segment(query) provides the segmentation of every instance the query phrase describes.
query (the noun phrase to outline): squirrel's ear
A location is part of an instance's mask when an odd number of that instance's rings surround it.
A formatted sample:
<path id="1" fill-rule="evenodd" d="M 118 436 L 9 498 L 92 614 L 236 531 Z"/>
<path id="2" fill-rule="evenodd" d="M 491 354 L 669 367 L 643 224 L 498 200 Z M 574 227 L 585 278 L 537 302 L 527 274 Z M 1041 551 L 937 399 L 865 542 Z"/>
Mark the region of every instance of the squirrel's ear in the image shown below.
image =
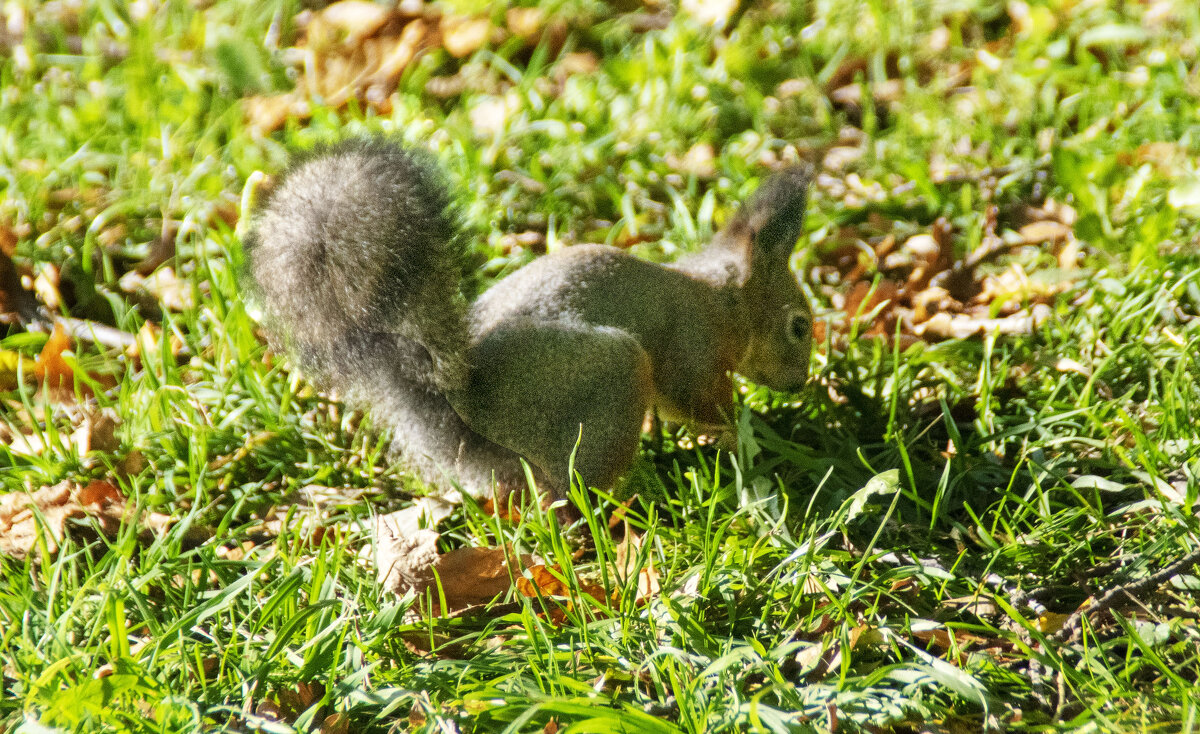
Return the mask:
<path id="1" fill-rule="evenodd" d="M 764 181 L 742 208 L 737 217 L 746 221 L 752 239 L 753 260 L 787 264 L 802 232 L 809 185 L 812 177 L 811 167 L 805 166 L 794 166 L 777 172 Z"/>

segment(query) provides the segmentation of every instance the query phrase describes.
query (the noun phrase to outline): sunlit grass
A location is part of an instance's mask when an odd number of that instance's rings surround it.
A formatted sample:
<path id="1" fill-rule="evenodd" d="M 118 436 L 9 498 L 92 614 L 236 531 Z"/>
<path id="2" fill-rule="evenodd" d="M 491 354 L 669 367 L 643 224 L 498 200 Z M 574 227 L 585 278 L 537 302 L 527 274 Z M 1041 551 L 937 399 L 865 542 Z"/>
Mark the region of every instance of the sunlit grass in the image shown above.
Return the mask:
<path id="1" fill-rule="evenodd" d="M 572 30 L 564 51 L 511 44 L 458 61 L 433 48 L 408 69 L 391 112 L 314 107 L 311 119 L 265 137 L 246 128 L 238 98 L 290 86 L 283 55 L 299 4 L 31 4 L 0 45 L 0 229 L 15 234 L 14 260 L 31 279 L 53 267 L 67 314 L 137 334 L 147 321 L 162 328 L 138 355 L 78 341 L 78 362 L 121 379 L 93 399 L 120 417 L 115 448 L 77 456 L 74 412 L 42 403 L 29 384 L 4 394 L 0 428 L 32 430 L 47 447 L 31 454 L 0 445 L 0 490 L 29 491 L 67 479 L 109 478 L 138 507 L 178 518 L 165 534 L 147 534 L 130 522 L 113 536 L 85 528 L 21 561 L 0 557 L 0 724 L 7 729 L 115 730 L 540 731 L 552 721 L 582 731 L 770 731 L 1196 728 L 1199 672 L 1195 568 L 1094 620 L 1068 645 L 1051 638 L 1087 598 L 1150 574 L 1197 548 L 1200 268 L 1195 187 L 1200 134 L 1195 87 L 1200 11 L 1183 3 L 1042 5 L 810 4 L 749 11 L 727 38 L 683 16 L 645 32 L 622 11 L 581 3 L 545 3 L 548 14 L 591 13 L 595 22 Z M 1025 205 L 1050 199 L 1074 208 L 1082 268 L 1067 272 L 1050 252 L 1031 255 L 1032 276 L 1071 282 L 1034 334 L 911 345 L 830 337 L 814 360 L 814 382 L 798 397 L 747 391 L 737 451 L 721 453 L 680 432 L 647 439 L 627 517 L 662 588 L 647 600 L 603 562 L 617 553 L 607 526 L 618 500 L 591 496 L 581 511 L 592 521 L 567 533 L 532 507 L 513 525 L 466 506 L 441 524 L 443 546 L 512 544 L 605 589 L 608 603 L 582 594 L 561 617 L 553 600 L 513 595 L 476 614 L 424 617 L 429 599 L 394 599 L 379 589 L 370 560 L 369 520 L 421 491 L 362 419 L 316 393 L 265 345 L 237 290 L 235 215 L 243 180 L 255 170 L 277 171 L 291 147 L 382 129 L 433 149 L 464 196 L 462 215 L 475 241 L 482 286 L 535 256 L 504 235 L 541 232 L 550 246 L 604 240 L 659 260 L 697 245 L 776 162 L 821 157 L 833 145 L 860 151 L 832 178 L 862 182 L 857 194 L 818 184 L 798 269 L 807 277 L 842 229 L 882 219 L 903 239 L 946 217 L 963 252 L 979 245 L 994 203 L 1002 234 Z M 161 237 L 170 237 L 187 307 L 176 311 L 119 283 Z M 314 534 L 294 515 L 276 536 L 263 521 L 309 485 L 368 490 L 325 511 L 334 531 Z M 830 89 L 897 81 L 903 94 L 858 107 L 833 100 Z M 427 81 L 463 70 L 478 83 L 448 100 L 428 93 Z M 13 329 L 0 348 L 33 358 L 46 336 Z M 837 284 L 807 281 L 828 324 L 842 324 L 831 300 Z M 567 73 L 567 52 L 593 53 L 596 72 Z M 500 124 L 480 130 L 478 108 L 503 101 Z M 989 179 L 940 173 L 1004 168 Z"/>

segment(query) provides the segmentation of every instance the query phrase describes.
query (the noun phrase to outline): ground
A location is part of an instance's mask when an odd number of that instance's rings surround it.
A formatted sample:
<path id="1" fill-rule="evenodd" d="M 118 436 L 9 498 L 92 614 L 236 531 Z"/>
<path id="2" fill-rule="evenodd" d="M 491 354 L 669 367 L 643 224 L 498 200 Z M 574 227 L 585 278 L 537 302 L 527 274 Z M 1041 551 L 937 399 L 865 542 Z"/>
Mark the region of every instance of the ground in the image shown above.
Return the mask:
<path id="1" fill-rule="evenodd" d="M 507 9 L 468 0 L 432 4 L 179 2 L 17 2 L 0 12 L 0 727 L 26 731 L 747 731 L 1192 730 L 1198 717 L 1200 406 L 1200 6 L 1182 0 L 743 3 L 556 0 Z M 638 467 L 616 498 L 576 492 L 585 523 L 564 533 L 553 513 L 459 506 L 420 537 L 457 579 L 493 575 L 495 600 L 467 607 L 449 583 L 398 596 L 377 580 L 373 517 L 413 506 L 425 488 L 391 460 L 369 419 L 313 388 L 267 342 L 237 284 L 245 181 L 281 170 L 289 151 L 367 132 L 392 134 L 433 152 L 456 191 L 473 250 L 469 288 L 477 291 L 546 250 L 602 241 L 659 261 L 698 247 L 773 168 L 801 160 L 817 166 L 810 212 L 792 265 L 816 305 L 818 343 L 810 386 L 793 395 L 742 385 L 737 448 L 669 426 L 646 433 Z"/>

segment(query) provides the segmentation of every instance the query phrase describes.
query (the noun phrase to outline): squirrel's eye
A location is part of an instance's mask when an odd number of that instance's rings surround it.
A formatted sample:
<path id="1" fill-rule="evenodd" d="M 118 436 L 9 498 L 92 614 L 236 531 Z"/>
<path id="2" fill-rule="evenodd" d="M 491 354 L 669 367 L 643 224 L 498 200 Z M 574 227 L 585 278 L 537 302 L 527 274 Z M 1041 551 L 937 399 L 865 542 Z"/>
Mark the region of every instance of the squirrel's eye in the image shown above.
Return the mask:
<path id="1" fill-rule="evenodd" d="M 810 337 L 811 333 L 811 324 L 809 319 L 805 314 L 797 313 L 792 316 L 790 321 L 789 328 L 790 334 L 793 339 L 797 341 L 802 341 Z"/>

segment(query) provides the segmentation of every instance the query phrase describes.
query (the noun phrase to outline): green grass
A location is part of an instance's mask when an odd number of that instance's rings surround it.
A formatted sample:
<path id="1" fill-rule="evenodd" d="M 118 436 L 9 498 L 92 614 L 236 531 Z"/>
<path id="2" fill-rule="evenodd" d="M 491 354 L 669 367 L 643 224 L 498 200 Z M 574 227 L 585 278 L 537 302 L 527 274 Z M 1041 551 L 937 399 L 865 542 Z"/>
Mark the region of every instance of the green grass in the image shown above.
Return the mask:
<path id="1" fill-rule="evenodd" d="M 0 424 L 41 438 L 47 448 L 31 455 L 0 446 L 0 492 L 27 492 L 68 479 L 111 479 L 137 507 L 178 518 L 163 535 L 130 524 L 107 536 L 82 521 L 56 551 L 0 560 L 0 728 L 29 731 L 314 731 L 541 731 L 551 720 L 574 731 L 1186 730 L 1200 727 L 1200 578 L 1195 567 L 1085 622 L 1081 635 L 1063 643 L 1053 632 L 1090 597 L 1152 574 L 1200 546 L 1200 369 L 1199 10 L 1190 3 L 992 3 L 776 3 L 748 11 L 728 38 L 679 15 L 659 30 L 640 30 L 631 13 L 590 2 L 546 2 L 549 15 L 570 19 L 564 50 L 506 42 L 459 61 L 434 48 L 407 70 L 390 113 L 314 106 L 311 119 L 265 137 L 245 127 L 240 97 L 291 87 L 284 59 L 298 4 L 214 2 L 204 10 L 172 1 L 9 4 L 0 61 L 0 229 L 15 234 L 14 262 L 29 275 L 58 273 L 62 313 L 135 332 L 151 321 L 163 336 L 136 361 L 117 350 L 79 341 L 74 358 L 119 380 L 93 400 L 120 416 L 116 447 L 80 457 L 70 439 L 79 411 L 42 402 L 27 384 L 1 395 Z M 580 594 L 560 617 L 553 599 L 512 596 L 477 614 L 423 617 L 429 599 L 391 598 L 376 585 L 364 523 L 421 492 L 363 420 L 317 394 L 266 349 L 237 289 L 238 238 L 231 223 L 246 177 L 280 169 L 290 148 L 380 129 L 433 149 L 464 196 L 465 223 L 475 236 L 481 287 L 533 257 L 504 236 L 534 230 L 556 244 L 607 240 L 657 260 L 697 246 L 755 185 L 769 161 L 821 157 L 834 144 L 861 149 L 835 181 L 854 175 L 884 195 L 854 199 L 819 181 L 798 266 L 827 324 L 842 323 L 833 305 L 844 284 L 820 275 L 836 242 L 928 232 L 939 216 L 950 222 L 960 254 L 978 246 L 994 203 L 999 232 L 1019 228 L 1025 206 L 1048 198 L 1074 207 L 1083 270 L 1062 273 L 1052 253 L 1027 248 L 1009 257 L 1036 277 L 1072 283 L 1035 333 L 917 344 L 831 337 L 814 360 L 814 383 L 797 397 L 747 390 L 738 450 L 729 456 L 676 432 L 646 440 L 630 516 L 663 589 L 645 603 L 609 570 L 611 498 L 577 496 L 593 524 L 565 533 L 532 507 L 515 526 L 462 507 L 441 525 L 443 549 L 508 543 L 618 594 L 609 605 Z M 166 230 L 191 307 L 175 311 L 118 284 Z M 339 488 L 346 498 L 323 506 L 324 535 L 304 528 L 299 508 L 278 535 L 263 530 L 273 507 L 286 514 L 308 484 Z M 830 101 L 829 87 L 899 80 L 901 99 L 858 108 Z M 33 358 L 47 337 L 9 325 L 0 349 Z M 714 176 L 694 175 L 671 164 L 698 144 L 712 145 Z M 450 99 L 428 93 L 427 81 L 460 72 L 473 83 Z M 957 165 L 968 172 L 1011 165 L 1008 175 L 941 181 L 934 172 Z M 501 97 L 509 110 L 496 128 L 480 130 L 471 117 Z M 569 51 L 595 54 L 595 73 L 561 73 Z"/>

